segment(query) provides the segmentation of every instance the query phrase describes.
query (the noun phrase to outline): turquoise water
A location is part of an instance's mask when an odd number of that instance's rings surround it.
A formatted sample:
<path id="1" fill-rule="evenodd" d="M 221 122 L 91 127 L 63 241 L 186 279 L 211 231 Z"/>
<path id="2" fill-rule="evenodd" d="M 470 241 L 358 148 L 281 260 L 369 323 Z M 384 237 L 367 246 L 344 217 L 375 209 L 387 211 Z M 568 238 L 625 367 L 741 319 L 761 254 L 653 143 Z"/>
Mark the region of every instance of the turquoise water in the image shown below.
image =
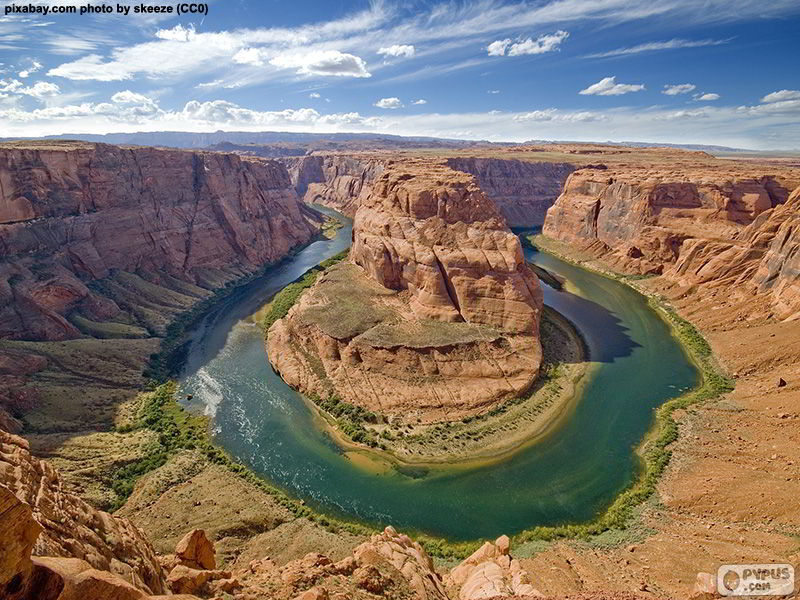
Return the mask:
<path id="1" fill-rule="evenodd" d="M 357 468 L 319 427 L 306 403 L 271 370 L 265 353 L 262 332 L 251 317 L 274 293 L 321 261 L 350 245 L 350 225 L 340 230 L 335 240 L 315 242 L 219 307 L 194 329 L 182 380 L 182 392 L 193 395 L 192 405 L 212 416 L 214 441 L 256 472 L 324 513 L 462 540 L 516 533 L 529 527 L 587 520 L 603 509 L 635 478 L 639 465 L 633 450 L 653 422 L 653 408 L 697 383 L 699 375 L 663 321 L 649 307 L 645 298 L 622 284 L 571 265 L 548 255 L 526 250 L 527 258 L 568 281 L 562 292 L 544 286 L 545 302 L 574 322 L 585 336 L 594 365 L 573 414 L 555 432 L 497 464 L 466 469 L 437 469 L 408 476 L 394 471 L 379 476 Z"/>

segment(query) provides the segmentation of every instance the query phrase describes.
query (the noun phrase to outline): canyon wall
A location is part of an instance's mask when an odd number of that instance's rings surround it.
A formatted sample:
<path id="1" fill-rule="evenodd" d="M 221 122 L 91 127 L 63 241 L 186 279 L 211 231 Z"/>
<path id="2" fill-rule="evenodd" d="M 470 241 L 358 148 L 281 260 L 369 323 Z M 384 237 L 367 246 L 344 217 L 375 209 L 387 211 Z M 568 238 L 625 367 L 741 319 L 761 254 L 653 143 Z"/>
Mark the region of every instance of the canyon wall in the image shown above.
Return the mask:
<path id="1" fill-rule="evenodd" d="M 531 162 L 511 159 L 473 158 L 451 158 L 446 161 L 451 168 L 473 174 L 481 188 L 505 217 L 510 227 L 531 227 L 543 225 L 548 207 L 552 206 L 562 191 L 566 178 L 577 168 L 570 163 L 560 162 Z"/>
<path id="2" fill-rule="evenodd" d="M 385 160 L 379 158 L 357 155 L 321 154 L 301 157 L 280 159 L 287 167 L 293 184 L 298 194 L 308 203 L 318 203 L 338 211 L 348 216 L 353 217 L 362 199 L 369 195 L 373 182 L 383 173 Z"/>
<path id="3" fill-rule="evenodd" d="M 268 333 L 269 358 L 273 366 L 292 387 L 323 397 L 335 395 L 349 402 L 404 420 L 436 421 L 481 412 L 496 403 L 527 392 L 537 376 L 542 354 L 537 331 L 543 298 L 538 280 L 526 265 L 518 239 L 508 229 L 502 217 L 471 176 L 439 164 L 405 161 L 388 166 L 359 204 L 354 223 L 351 262 L 330 269 Z"/>
<path id="4" fill-rule="evenodd" d="M 764 294 L 769 297 L 765 306 L 773 306 L 775 315 L 784 318 L 796 315 L 800 306 L 797 299 L 798 273 L 796 229 L 800 202 L 797 191 L 789 193 L 800 181 L 800 175 L 794 171 L 725 165 L 700 171 L 689 169 L 624 169 L 602 166 L 581 169 L 571 174 L 560 197 L 548 211 L 543 233 L 599 258 L 615 269 L 630 273 L 663 275 L 665 281 L 685 287 L 723 285 L 735 293 Z"/>
<path id="5" fill-rule="evenodd" d="M 145 148 L 123 148 L 101 144 L 34 142 L 0 145 L 0 287 L 0 339 L 64 340 L 85 334 L 70 316 L 77 315 L 84 325 L 115 320 L 141 334 L 142 328 L 156 334 L 162 322 L 156 327 L 120 304 L 132 303 L 142 313 L 154 308 L 138 304 L 139 290 L 119 281 L 119 272 L 134 274 L 148 285 L 167 288 L 164 294 L 155 293 L 157 303 L 174 293 L 173 303 L 188 304 L 211 289 L 286 255 L 290 249 L 309 240 L 318 231 L 309 210 L 297 199 L 285 167 L 276 161 L 243 158 L 230 154 L 191 152 Z M 114 278 L 113 286 L 102 283 Z"/>

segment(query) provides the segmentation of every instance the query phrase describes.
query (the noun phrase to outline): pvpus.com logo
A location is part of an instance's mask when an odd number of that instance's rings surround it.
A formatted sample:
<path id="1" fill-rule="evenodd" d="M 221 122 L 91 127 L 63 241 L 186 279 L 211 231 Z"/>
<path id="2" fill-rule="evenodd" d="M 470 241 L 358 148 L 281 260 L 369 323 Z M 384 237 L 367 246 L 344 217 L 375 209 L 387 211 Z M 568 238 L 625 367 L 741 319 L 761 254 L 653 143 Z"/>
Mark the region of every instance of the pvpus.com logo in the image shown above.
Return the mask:
<path id="1" fill-rule="evenodd" d="M 717 572 L 717 592 L 724 596 L 783 596 L 792 594 L 795 586 L 794 567 L 788 564 L 728 564 L 720 566 Z"/>

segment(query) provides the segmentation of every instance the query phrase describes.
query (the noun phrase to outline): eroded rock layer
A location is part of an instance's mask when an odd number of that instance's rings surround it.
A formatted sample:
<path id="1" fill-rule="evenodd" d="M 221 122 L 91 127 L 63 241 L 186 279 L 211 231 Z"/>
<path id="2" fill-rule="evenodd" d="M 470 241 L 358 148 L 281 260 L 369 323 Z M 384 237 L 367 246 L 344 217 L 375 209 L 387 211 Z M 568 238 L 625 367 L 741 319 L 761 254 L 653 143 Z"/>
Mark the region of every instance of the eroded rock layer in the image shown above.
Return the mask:
<path id="1" fill-rule="evenodd" d="M 542 298 L 538 280 L 525 264 L 518 239 L 508 230 L 504 220 L 470 175 L 441 166 L 404 161 L 390 166 L 375 183 L 370 194 L 361 201 L 355 217 L 351 263 L 331 268 L 283 319 L 274 324 L 268 335 L 269 360 L 292 387 L 324 397 L 335 395 L 351 403 L 407 420 L 435 421 L 477 413 L 498 402 L 528 391 L 537 375 L 541 359 L 538 329 Z"/>
<path id="2" fill-rule="evenodd" d="M 483 158 L 465 158 L 449 158 L 446 163 L 454 169 L 466 172 L 475 176 L 481 188 L 504 216 L 511 227 L 532 227 L 542 225 L 548 208 L 553 205 L 562 190 L 568 175 L 575 170 L 575 165 L 563 162 L 531 162 L 518 160 Z"/>
<path id="3" fill-rule="evenodd" d="M 663 275 L 663 280 L 678 286 L 708 289 L 723 287 L 731 294 L 743 299 L 763 294 L 765 301 L 757 303 L 759 315 L 795 318 L 800 308 L 798 295 L 800 264 L 798 257 L 798 215 L 800 211 L 800 191 L 789 192 L 800 182 L 800 174 L 790 169 L 773 172 L 768 168 L 726 166 L 705 170 L 625 169 L 600 167 L 579 169 L 568 178 L 563 194 L 548 212 L 543 231 L 545 235 L 568 243 L 599 258 L 616 269 L 626 272 Z"/>
<path id="4" fill-rule="evenodd" d="M 15 541 L 21 548 L 31 544 L 34 555 L 79 559 L 94 569 L 115 573 L 135 588 L 151 593 L 164 593 L 166 588 L 164 575 L 152 547 L 142 532 L 129 521 L 95 509 L 77 497 L 64 491 L 58 472 L 48 463 L 32 457 L 26 440 L 0 430 L 0 485 L 12 493 L 29 508 L 19 508 L 21 514 L 29 511 L 36 523 L 14 534 Z M 31 566 L 23 561 L 20 568 L 25 572 Z M 0 542 L 7 543 L 4 535 L 0 535 Z"/>
<path id="5" fill-rule="evenodd" d="M 201 295 L 203 291 L 181 283 L 211 288 L 284 256 L 293 247 L 310 239 L 316 230 L 294 192 L 285 167 L 274 161 L 242 158 L 231 154 L 189 152 L 148 148 L 123 148 L 101 144 L 35 142 L 0 146 L 0 278 L 0 338 L 52 340 L 76 338 L 92 324 L 121 318 L 120 297 L 126 293 L 111 294 L 92 283 L 107 280 L 122 272 L 143 274 L 150 284 L 161 285 L 186 296 Z M 76 313 L 86 328 L 69 318 Z M 141 317 L 135 325 L 148 327 Z"/>
<path id="6" fill-rule="evenodd" d="M 308 203 L 318 203 L 338 211 L 350 217 L 354 216 L 361 200 L 369 195 L 373 183 L 383 172 L 385 160 L 376 156 L 372 157 L 361 155 L 318 154 L 295 158 L 286 158 L 281 161 L 287 165 L 292 182 L 298 194 Z"/>

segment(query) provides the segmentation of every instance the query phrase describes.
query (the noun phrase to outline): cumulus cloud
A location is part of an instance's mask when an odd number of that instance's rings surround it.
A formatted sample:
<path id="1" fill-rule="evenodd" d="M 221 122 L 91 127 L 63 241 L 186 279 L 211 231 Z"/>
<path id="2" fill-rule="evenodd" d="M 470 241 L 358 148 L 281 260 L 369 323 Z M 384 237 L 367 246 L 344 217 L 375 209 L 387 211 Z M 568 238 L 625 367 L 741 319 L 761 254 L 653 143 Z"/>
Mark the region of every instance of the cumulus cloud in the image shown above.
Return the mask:
<path id="1" fill-rule="evenodd" d="M 310 93 L 309 93 L 308 97 L 312 99 L 317 99 L 321 98 L 321 94 L 320 94 L 316 92 L 312 92 Z"/>
<path id="2" fill-rule="evenodd" d="M 383 98 L 374 103 L 374 106 L 384 109 L 395 109 L 403 107 L 403 104 L 399 98 L 395 97 L 386 97 L 388 98 Z"/>
<path id="3" fill-rule="evenodd" d="M 494 41 L 487 46 L 487 52 L 489 56 L 502 56 L 506 55 L 506 50 L 508 56 L 515 56 L 541 54 L 558 50 L 560 45 L 569 35 L 568 31 L 560 30 L 553 33 L 542 35 L 534 39 L 532 38 L 522 39 L 512 43 L 512 40 L 508 38 Z"/>
<path id="4" fill-rule="evenodd" d="M 242 107 L 234 103 L 220 100 L 201 102 L 192 100 L 185 105 L 180 116 L 193 120 L 197 120 L 217 124 L 232 124 L 262 126 L 301 125 L 305 126 L 328 125 L 361 126 L 369 126 L 374 123 L 374 119 L 362 117 L 358 112 L 331 114 L 321 114 L 313 108 L 288 109 L 280 111 L 258 111 Z"/>
<path id="5" fill-rule="evenodd" d="M 423 105 L 427 104 L 427 100 L 423 99 L 419 99 L 412 101 L 412 104 L 415 105 Z"/>
<path id="6" fill-rule="evenodd" d="M 628 84 L 616 83 L 616 76 L 609 76 L 602 79 L 596 83 L 589 86 L 579 92 L 582 95 L 590 95 L 613 96 L 645 90 L 644 84 Z"/>
<path id="7" fill-rule="evenodd" d="M 688 93 L 696 89 L 696 85 L 687 83 L 683 84 L 665 85 L 662 94 L 670 96 L 674 96 Z"/>
<path id="8" fill-rule="evenodd" d="M 720 95 L 716 93 L 705 93 L 701 94 L 697 94 L 693 97 L 695 101 L 714 101 L 719 99 Z"/>
<path id="9" fill-rule="evenodd" d="M 27 78 L 32 74 L 38 71 L 42 68 L 42 64 L 37 61 L 33 61 L 32 66 L 29 68 L 21 71 L 17 74 L 21 78 Z"/>
<path id="10" fill-rule="evenodd" d="M 784 89 L 782 90 L 773 92 L 761 98 L 761 103 L 771 103 L 792 100 L 800 100 L 800 90 L 790 90 Z"/>
<path id="11" fill-rule="evenodd" d="M 4 79 L 0 80 L 0 93 L 5 97 L 12 95 L 23 95 L 32 97 L 39 100 L 55 96 L 60 94 L 60 90 L 59 86 L 53 83 L 49 82 L 40 81 L 31 86 L 25 86 L 24 83 L 16 79 Z"/>
<path id="12" fill-rule="evenodd" d="M 166 40 L 186 42 L 191 41 L 196 37 L 196 31 L 194 25 L 190 24 L 187 28 L 180 24 L 179 24 L 172 28 L 159 30 L 155 33 L 155 37 L 159 39 Z"/>
<path id="13" fill-rule="evenodd" d="M 415 52 L 415 46 L 408 44 L 394 44 L 394 45 L 379 48 L 377 53 L 388 57 L 400 57 L 409 58 L 414 56 Z"/>
<path id="14" fill-rule="evenodd" d="M 238 64 L 254 66 L 262 66 L 265 64 L 260 50 L 256 48 L 245 48 L 238 51 L 232 58 L 233 61 Z"/>
<path id="15" fill-rule="evenodd" d="M 336 76 L 363 78 L 371 77 L 364 60 L 357 56 L 335 50 L 320 50 L 311 52 L 290 52 L 279 55 L 269 60 L 270 64 L 279 68 L 296 68 L 298 74 L 305 75 Z"/>
<path id="16" fill-rule="evenodd" d="M 496 90 L 497 89 L 493 90 L 487 90 L 487 93 L 492 95 L 499 94 L 500 92 L 500 90 Z"/>
<path id="17" fill-rule="evenodd" d="M 682 48 L 691 48 L 718 45 L 728 43 L 730 39 L 716 39 L 694 40 L 679 39 L 675 38 L 667 41 L 651 42 L 629 47 L 625 47 L 612 50 L 605 52 L 586 55 L 584 58 L 600 58 L 620 56 L 635 54 L 646 52 Z"/>
<path id="18" fill-rule="evenodd" d="M 504 56 L 507 48 L 511 43 L 511 39 L 497 40 L 491 43 L 487 47 L 487 51 L 489 56 Z"/>

